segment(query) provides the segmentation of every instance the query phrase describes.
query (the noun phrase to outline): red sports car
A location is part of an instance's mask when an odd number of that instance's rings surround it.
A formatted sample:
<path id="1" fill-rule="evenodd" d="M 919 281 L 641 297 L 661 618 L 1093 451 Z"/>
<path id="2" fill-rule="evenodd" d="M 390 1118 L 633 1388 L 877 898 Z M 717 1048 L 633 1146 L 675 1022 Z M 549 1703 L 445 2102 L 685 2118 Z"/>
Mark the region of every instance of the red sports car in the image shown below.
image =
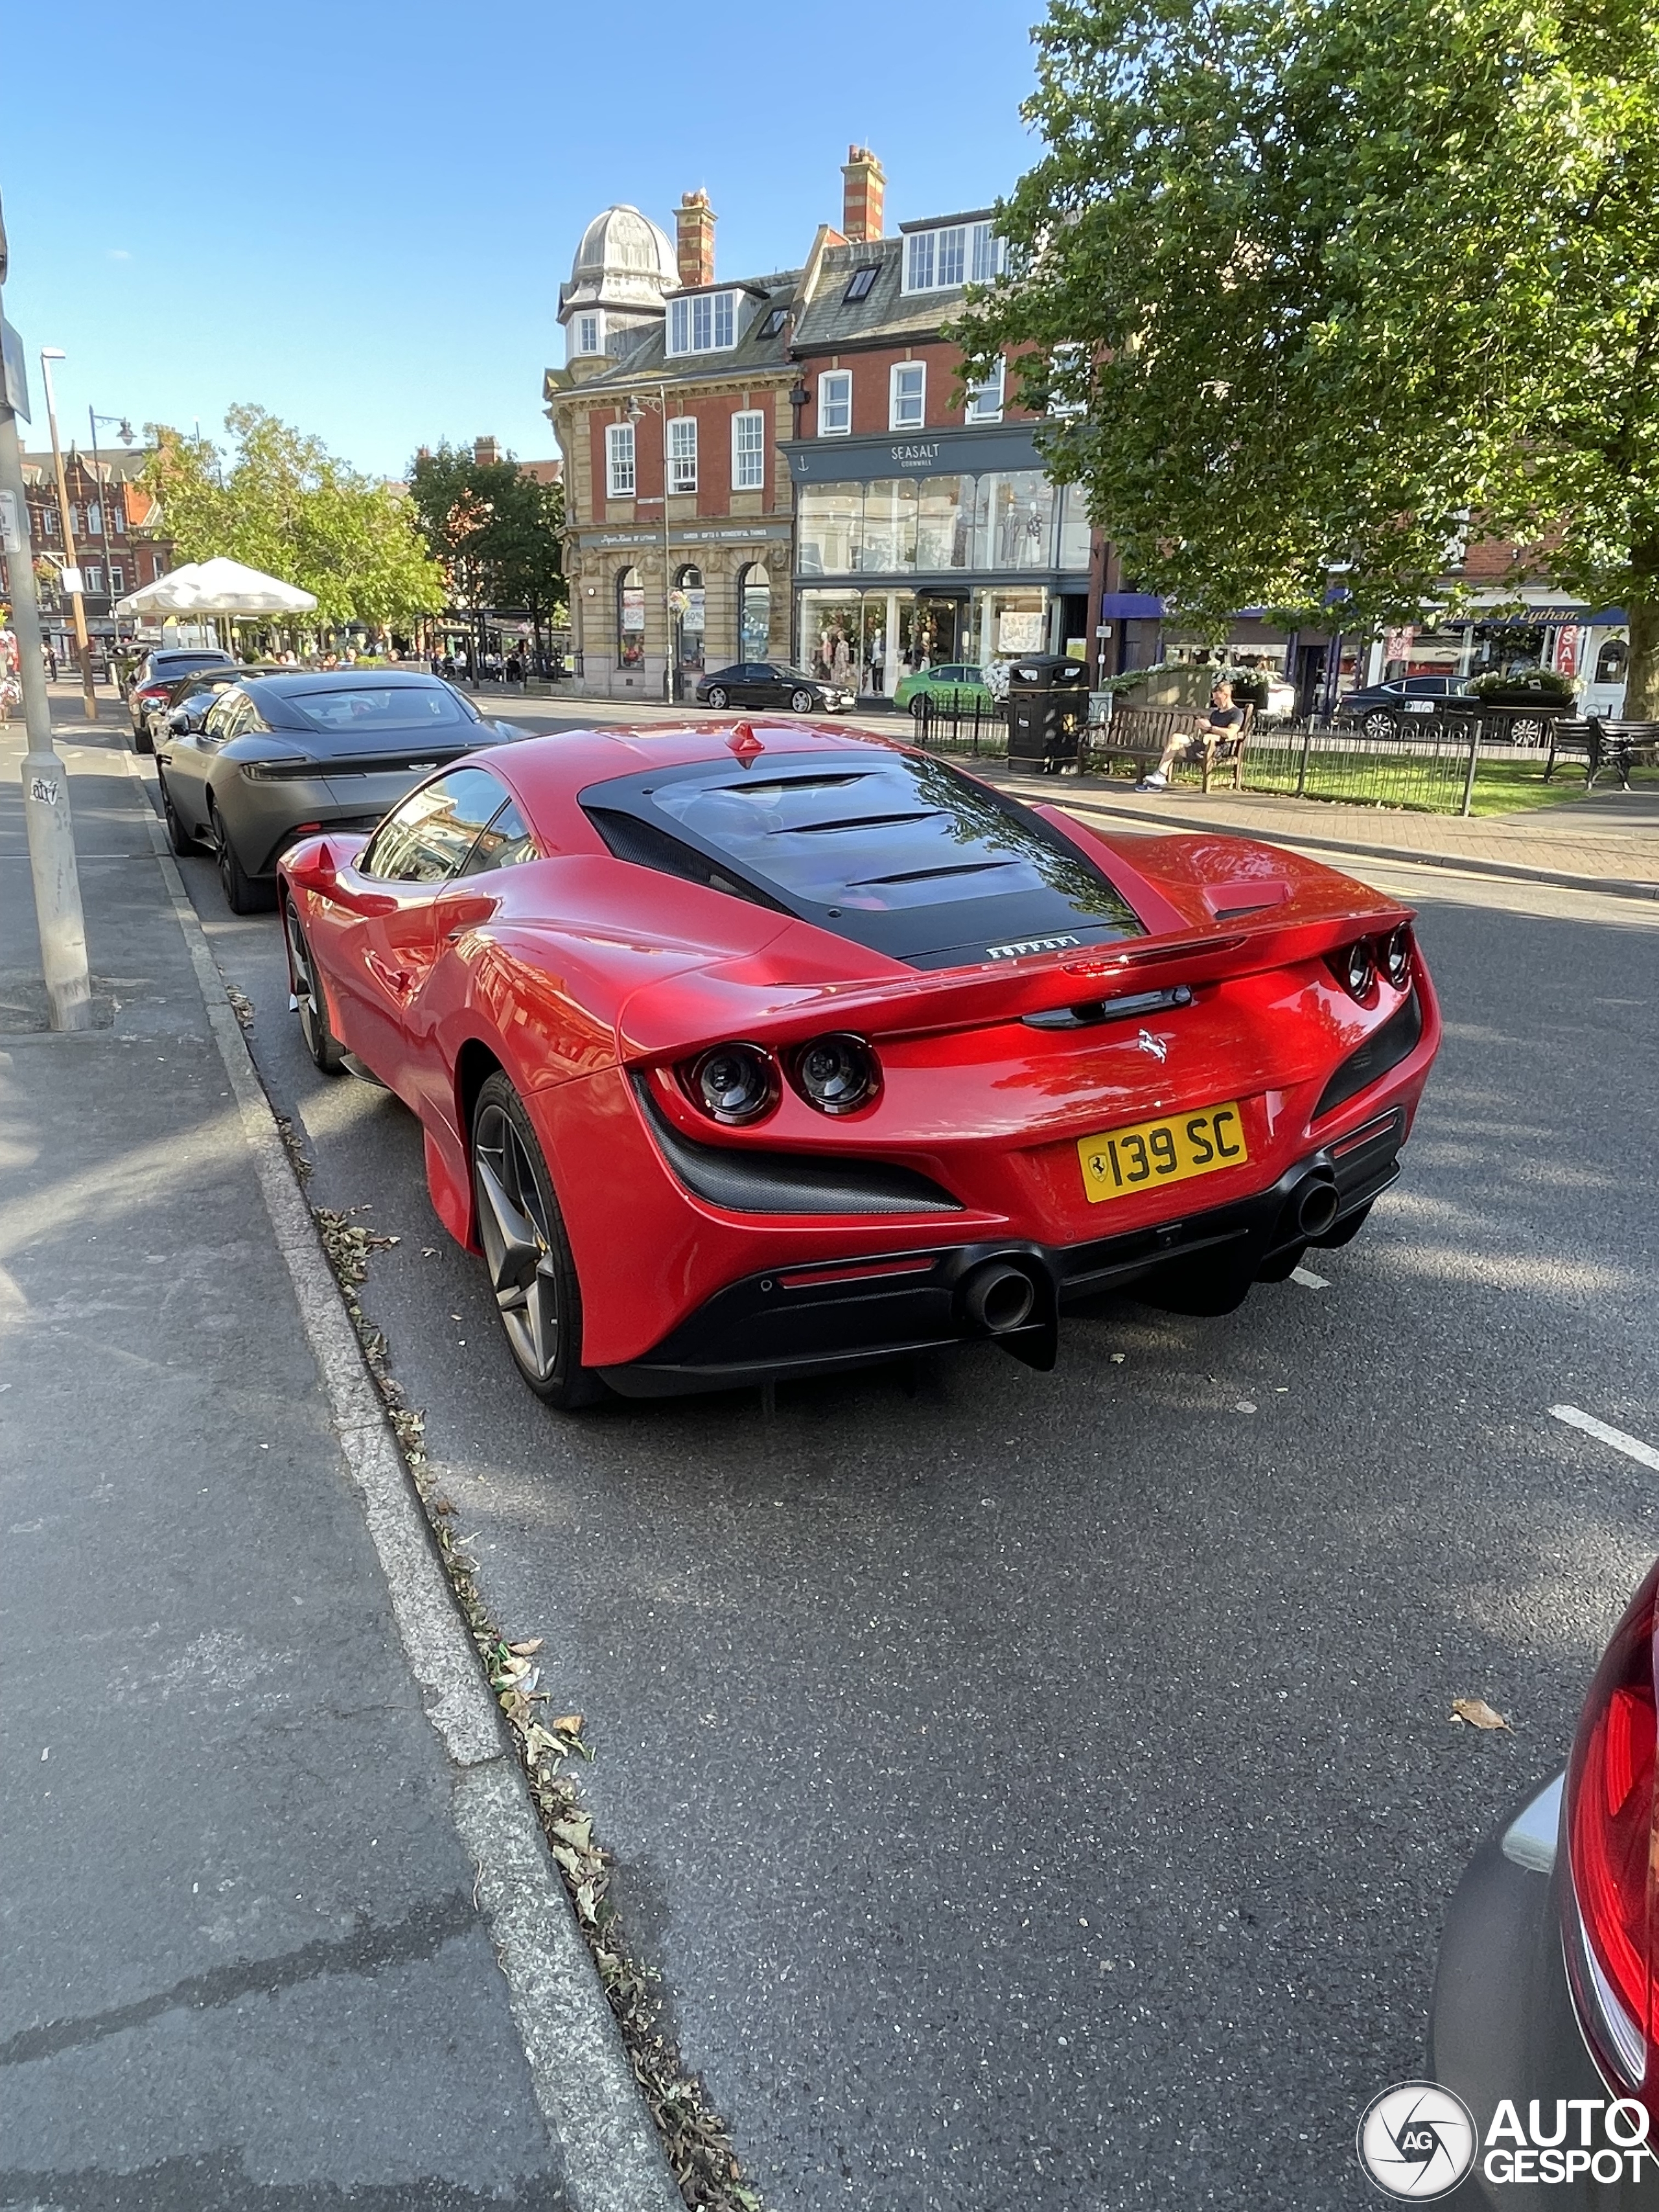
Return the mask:
<path id="1" fill-rule="evenodd" d="M 514 1356 L 533 1390 L 564 1407 L 612 1390 L 643 1396 L 844 1370 L 927 1347 L 989 1338 L 1036 1368 L 1051 1367 L 1064 1304 L 1119 1286 L 1182 1312 L 1230 1311 L 1255 1280 L 1283 1279 L 1308 1245 L 1346 1243 L 1390 1182 L 1439 1040 L 1438 1011 L 1404 907 L 1306 859 L 1218 836 L 1100 836 L 1053 806 L 1024 805 L 936 757 L 846 728 L 742 724 L 563 733 L 510 744 L 425 782 L 369 836 L 314 836 L 287 854 L 280 874 L 294 1002 L 315 1064 L 378 1077 L 422 1121 L 432 1202 L 450 1233 L 485 1260 Z"/>

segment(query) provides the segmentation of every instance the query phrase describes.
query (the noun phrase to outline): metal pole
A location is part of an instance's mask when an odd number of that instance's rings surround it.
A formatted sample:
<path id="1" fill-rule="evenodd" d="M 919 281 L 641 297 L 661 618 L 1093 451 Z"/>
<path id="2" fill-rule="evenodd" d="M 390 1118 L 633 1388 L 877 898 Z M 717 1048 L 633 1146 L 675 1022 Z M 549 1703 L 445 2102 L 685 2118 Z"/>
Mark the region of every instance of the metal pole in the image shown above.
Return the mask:
<path id="1" fill-rule="evenodd" d="M 90 403 L 88 408 L 94 480 L 98 483 L 100 536 L 104 555 L 104 574 L 111 627 L 110 640 L 106 648 L 106 665 L 112 687 L 115 682 L 113 650 L 117 627 L 114 611 L 116 597 L 108 528 L 108 507 L 109 485 L 103 480 L 97 440 L 97 418 Z"/>
<path id="2" fill-rule="evenodd" d="M 662 421 L 664 489 L 663 492 L 665 643 L 665 701 L 672 704 L 675 695 L 673 658 L 674 641 L 670 562 L 669 498 L 670 470 L 668 422 L 665 385 L 659 384 L 659 402 Z"/>
<path id="3" fill-rule="evenodd" d="M 53 748 L 42 653 L 31 532 L 16 421 L 3 380 L 0 378 L 0 489 L 10 493 L 16 516 L 16 549 L 8 556 L 14 626 L 21 656 L 20 677 L 28 743 L 21 764 L 24 811 L 51 1028 L 60 1032 L 90 1028 L 92 1017 L 84 921 L 78 884 L 66 771 Z M 0 227 L 0 282 L 3 282 L 6 258 L 3 227 Z"/>
<path id="4" fill-rule="evenodd" d="M 56 480 L 65 566 L 79 573 L 72 531 L 67 486 L 57 425 L 50 362 L 64 356 L 53 349 L 42 349 L 40 358 Z M 88 720 L 95 721 L 99 716 L 82 593 L 76 592 L 71 594 L 72 616 L 82 672 L 84 710 Z"/>
<path id="5" fill-rule="evenodd" d="M 1472 799 L 1477 769 L 1479 748 L 1485 715 L 1478 712 L 1470 718 L 1470 745 L 1461 811 L 1462 816 L 1467 818 L 1472 814 Z"/>

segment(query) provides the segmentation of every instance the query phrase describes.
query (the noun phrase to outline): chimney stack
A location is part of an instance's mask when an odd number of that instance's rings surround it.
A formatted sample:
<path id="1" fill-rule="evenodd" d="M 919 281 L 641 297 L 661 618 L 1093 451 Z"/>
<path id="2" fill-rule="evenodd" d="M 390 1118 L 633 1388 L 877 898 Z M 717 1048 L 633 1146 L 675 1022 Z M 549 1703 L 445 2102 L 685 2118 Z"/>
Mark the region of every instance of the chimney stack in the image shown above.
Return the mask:
<path id="1" fill-rule="evenodd" d="M 842 231 L 848 242 L 860 243 L 882 239 L 885 176 L 878 160 L 868 149 L 852 144 L 843 169 L 844 188 Z"/>
<path id="2" fill-rule="evenodd" d="M 694 192 L 686 192 L 676 211 L 678 271 L 681 287 L 689 288 L 711 284 L 714 276 L 714 228 L 716 218 L 705 191 L 700 188 Z"/>
<path id="3" fill-rule="evenodd" d="M 493 466 L 498 464 L 500 458 L 498 441 L 494 436 L 480 436 L 474 440 L 473 456 L 475 465 L 481 467 Z"/>

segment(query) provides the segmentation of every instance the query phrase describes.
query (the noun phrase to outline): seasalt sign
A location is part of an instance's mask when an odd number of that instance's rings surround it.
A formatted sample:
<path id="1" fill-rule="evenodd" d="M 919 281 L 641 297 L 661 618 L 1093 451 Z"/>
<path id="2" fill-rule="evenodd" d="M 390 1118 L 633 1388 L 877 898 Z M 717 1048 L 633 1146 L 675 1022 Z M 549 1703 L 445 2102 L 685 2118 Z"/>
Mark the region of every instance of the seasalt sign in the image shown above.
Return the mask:
<path id="1" fill-rule="evenodd" d="M 939 441 L 923 443 L 904 444 L 895 443 L 890 448 L 890 455 L 894 465 L 901 468 L 930 469 L 939 458 L 940 448 Z"/>

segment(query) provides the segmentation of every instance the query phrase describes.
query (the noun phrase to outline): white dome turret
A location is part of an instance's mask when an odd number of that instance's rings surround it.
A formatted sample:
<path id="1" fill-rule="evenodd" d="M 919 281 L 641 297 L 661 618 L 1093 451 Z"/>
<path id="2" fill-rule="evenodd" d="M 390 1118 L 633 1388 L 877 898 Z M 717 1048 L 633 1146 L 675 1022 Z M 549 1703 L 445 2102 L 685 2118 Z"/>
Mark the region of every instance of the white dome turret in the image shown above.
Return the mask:
<path id="1" fill-rule="evenodd" d="M 613 310 L 661 310 L 664 293 L 678 286 L 674 245 L 664 231 L 633 205 L 617 204 L 605 210 L 588 224 L 574 257 L 570 282 L 561 289 L 560 320 L 568 323 L 571 313 L 581 307 Z"/>

